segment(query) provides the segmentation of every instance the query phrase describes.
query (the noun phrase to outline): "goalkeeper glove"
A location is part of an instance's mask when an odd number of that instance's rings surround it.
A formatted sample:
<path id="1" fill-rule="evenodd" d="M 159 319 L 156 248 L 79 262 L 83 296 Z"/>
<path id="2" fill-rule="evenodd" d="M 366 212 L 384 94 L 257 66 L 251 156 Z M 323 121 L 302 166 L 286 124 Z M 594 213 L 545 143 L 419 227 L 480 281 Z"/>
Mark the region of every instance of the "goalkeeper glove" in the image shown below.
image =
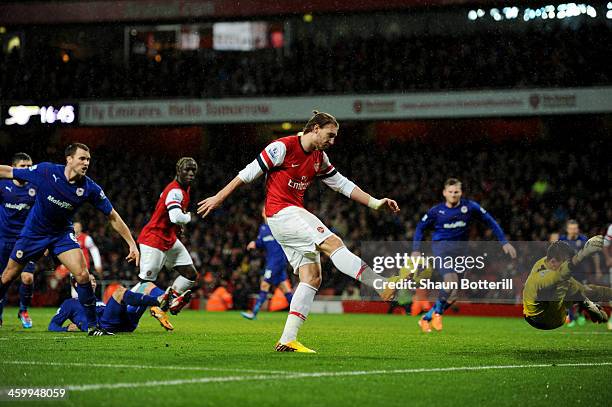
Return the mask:
<path id="1" fill-rule="evenodd" d="M 607 322 L 609 317 L 603 308 L 597 304 L 594 303 L 588 299 L 584 299 L 583 306 L 587 312 L 594 323 L 603 323 Z"/>
<path id="2" fill-rule="evenodd" d="M 587 257 L 593 254 L 602 250 L 604 241 L 604 237 L 600 235 L 592 237 L 588 240 L 583 248 L 574 256 L 573 263 L 576 264 L 582 261 Z"/>

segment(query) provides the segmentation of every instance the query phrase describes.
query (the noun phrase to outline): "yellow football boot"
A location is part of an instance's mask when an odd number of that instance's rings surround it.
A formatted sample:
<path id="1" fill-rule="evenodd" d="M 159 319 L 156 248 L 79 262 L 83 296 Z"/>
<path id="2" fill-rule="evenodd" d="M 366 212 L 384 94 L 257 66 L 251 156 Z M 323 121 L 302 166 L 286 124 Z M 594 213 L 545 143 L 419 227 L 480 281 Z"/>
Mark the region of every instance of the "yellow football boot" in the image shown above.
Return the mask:
<path id="1" fill-rule="evenodd" d="M 162 327 L 168 331 L 172 331 L 174 328 L 172 324 L 170 322 L 168 318 L 167 314 L 158 307 L 151 307 L 150 309 L 150 313 L 152 317 L 153 317 L 159 321 Z"/>
<path id="2" fill-rule="evenodd" d="M 280 342 L 277 342 L 274 349 L 278 352 L 286 352 L 309 353 L 315 353 L 317 352 L 306 347 L 296 340 L 294 340 L 282 345 Z"/>

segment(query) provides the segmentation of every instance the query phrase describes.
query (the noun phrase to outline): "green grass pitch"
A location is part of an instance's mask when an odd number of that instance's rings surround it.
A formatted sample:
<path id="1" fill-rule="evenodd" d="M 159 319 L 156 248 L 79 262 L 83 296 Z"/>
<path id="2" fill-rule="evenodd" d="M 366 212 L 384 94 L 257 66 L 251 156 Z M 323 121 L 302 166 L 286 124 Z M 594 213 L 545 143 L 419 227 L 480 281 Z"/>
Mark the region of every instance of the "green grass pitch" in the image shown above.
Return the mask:
<path id="1" fill-rule="evenodd" d="M 61 401 L 0 402 L 0 405 L 117 406 L 329 406 L 425 406 L 448 405 L 541 406 L 607 406 L 612 405 L 612 334 L 601 324 L 545 332 L 535 330 L 519 318 L 445 317 L 444 331 L 424 335 L 417 330 L 416 318 L 396 315 L 311 315 L 303 327 L 300 340 L 319 352 L 314 355 L 273 352 L 273 347 L 284 325 L 286 313 L 262 313 L 257 321 L 245 321 L 236 312 L 216 313 L 185 311 L 172 319 L 176 331 L 167 334 L 148 314 L 144 316 L 137 332 L 109 337 L 90 338 L 83 334 L 45 332 L 54 309 L 31 309 L 34 328 L 26 332 L 18 324 L 13 307 L 5 310 L 5 325 L 0 330 L 0 387 L 68 387 L 69 398 Z"/>

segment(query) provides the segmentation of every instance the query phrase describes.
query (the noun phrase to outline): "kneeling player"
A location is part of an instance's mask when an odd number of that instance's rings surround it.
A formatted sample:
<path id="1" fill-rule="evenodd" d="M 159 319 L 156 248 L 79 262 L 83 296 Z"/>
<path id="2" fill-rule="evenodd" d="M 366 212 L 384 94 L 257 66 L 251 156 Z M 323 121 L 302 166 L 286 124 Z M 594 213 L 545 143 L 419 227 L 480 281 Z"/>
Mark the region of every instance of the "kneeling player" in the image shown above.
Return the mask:
<path id="1" fill-rule="evenodd" d="M 96 312 L 98 316 L 100 326 L 110 333 L 119 332 L 132 332 L 137 328 L 139 321 L 147 307 L 151 306 L 151 315 L 157 319 L 166 330 L 173 330 L 173 326 L 159 308 L 160 304 L 167 301 L 168 295 L 152 283 L 148 283 L 142 293 L 128 290 L 124 287 L 120 287 L 115 290 L 106 305 L 99 299 L 96 303 Z M 69 331 L 67 332 L 87 331 L 87 318 L 83 307 L 77 299 L 73 298 L 65 300 L 57 311 L 56 315 L 51 320 L 47 330 L 56 332 Z M 91 275 L 91 283 L 94 290 L 96 286 L 95 278 Z M 62 326 L 66 320 L 70 321 L 70 325 Z"/>
<path id="2" fill-rule="evenodd" d="M 258 236 L 256 240 L 249 243 L 246 250 L 252 250 L 256 248 L 265 249 L 266 253 L 266 260 L 263 278 L 260 284 L 260 292 L 252 311 L 242 312 L 241 315 L 246 319 L 254 320 L 260 308 L 266 302 L 270 289 L 274 286 L 278 286 L 285 296 L 290 305 L 292 298 L 292 292 L 286 282 L 287 278 L 286 270 L 288 261 L 281 246 L 274 238 L 266 220 L 265 209 L 262 209 L 262 215 L 264 222 L 260 227 Z"/>
<path id="3" fill-rule="evenodd" d="M 538 329 L 548 330 L 557 328 L 562 326 L 566 319 L 568 306 L 575 302 L 579 302 L 589 314 L 593 322 L 607 322 L 608 316 L 604 310 L 592 301 L 607 301 L 612 299 L 612 289 L 607 287 L 592 285 L 582 285 L 571 276 L 572 270 L 582 261 L 589 256 L 603 249 L 603 236 L 595 236 L 587 241 L 584 247 L 576 254 L 567 243 L 560 241 L 553 242 L 548 248 L 546 257 L 539 260 L 535 263 L 525 284 L 523 295 L 523 307 L 525 319 L 530 325 Z"/>

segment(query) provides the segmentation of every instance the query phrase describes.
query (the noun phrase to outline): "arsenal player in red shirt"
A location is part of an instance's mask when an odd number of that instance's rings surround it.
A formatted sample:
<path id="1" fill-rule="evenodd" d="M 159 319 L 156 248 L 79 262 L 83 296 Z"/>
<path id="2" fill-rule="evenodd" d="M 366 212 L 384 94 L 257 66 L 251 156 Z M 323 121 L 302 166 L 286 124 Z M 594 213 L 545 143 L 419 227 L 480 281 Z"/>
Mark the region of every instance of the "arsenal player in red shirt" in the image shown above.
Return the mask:
<path id="1" fill-rule="evenodd" d="M 200 202 L 197 213 L 204 217 L 217 207 L 238 187 L 266 173 L 266 192 L 265 213 L 274 238 L 279 242 L 300 281 L 294 293 L 284 331 L 276 347 L 276 351 L 315 353 L 297 341 L 297 332 L 309 313 L 315 295 L 321 283 L 320 252 L 329 256 L 335 267 L 343 273 L 377 290 L 384 300 L 390 300 L 396 291 L 386 284 L 387 279 L 377 274 L 357 256 L 348 250 L 340 238 L 329 230 L 316 216 L 304 209 L 303 200 L 305 191 L 315 178 L 319 178 L 332 189 L 375 210 L 385 207 L 394 213 L 400 211 L 397 203 L 390 198 L 377 199 L 366 193 L 336 170 L 324 151 L 334 144 L 339 128 L 337 120 L 330 114 L 315 111 L 301 134 L 282 138 L 268 145 L 255 160 L 248 165 L 228 184 L 215 195 Z"/>
<path id="2" fill-rule="evenodd" d="M 191 295 L 191 290 L 198 276 L 191 257 L 184 245 L 177 237 L 182 227 L 191 221 L 191 215 L 188 210 L 190 199 L 190 186 L 194 179 L 197 172 L 197 163 L 192 157 L 182 157 L 176 164 L 176 178 L 166 186 L 162 192 L 150 220 L 142 230 L 137 240 L 139 244 L 141 252 L 139 279 L 143 282 L 155 282 L 162 267 L 176 271 L 179 275 L 168 289 L 169 298 L 167 304 L 171 313 L 176 314 L 189 302 Z M 136 292 L 147 285 L 138 283 L 132 290 Z M 165 311 L 168 307 L 162 307 Z"/>

